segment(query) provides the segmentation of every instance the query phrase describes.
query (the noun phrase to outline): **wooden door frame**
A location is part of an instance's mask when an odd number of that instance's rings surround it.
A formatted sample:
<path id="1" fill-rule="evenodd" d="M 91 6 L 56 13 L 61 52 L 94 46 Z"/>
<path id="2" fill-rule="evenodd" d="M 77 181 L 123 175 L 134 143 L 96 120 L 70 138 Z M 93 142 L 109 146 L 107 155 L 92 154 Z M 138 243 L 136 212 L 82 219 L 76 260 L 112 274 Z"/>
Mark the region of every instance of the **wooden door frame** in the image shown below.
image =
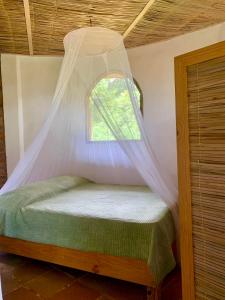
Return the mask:
<path id="1" fill-rule="evenodd" d="M 193 251 L 192 228 L 192 212 L 191 189 L 190 157 L 189 154 L 189 133 L 188 116 L 187 73 L 187 67 L 196 64 L 223 56 L 225 56 L 225 41 L 223 41 L 188 53 L 177 57 L 175 57 L 175 81 L 176 103 L 176 115 L 177 137 L 178 167 L 179 197 L 180 229 L 180 245 L 182 274 L 182 300 L 195 300 L 194 268 Z"/>

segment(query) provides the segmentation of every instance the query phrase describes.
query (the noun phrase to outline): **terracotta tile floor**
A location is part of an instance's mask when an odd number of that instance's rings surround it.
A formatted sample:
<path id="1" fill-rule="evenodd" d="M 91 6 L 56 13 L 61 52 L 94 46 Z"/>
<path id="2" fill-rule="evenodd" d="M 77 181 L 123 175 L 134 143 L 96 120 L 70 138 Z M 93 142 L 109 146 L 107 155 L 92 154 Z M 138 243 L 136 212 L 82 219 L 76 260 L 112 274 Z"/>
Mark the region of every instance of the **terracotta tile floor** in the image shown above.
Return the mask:
<path id="1" fill-rule="evenodd" d="M 0 270 L 3 294 L 3 300 L 146 300 L 146 288 L 140 285 L 130 283 L 123 281 L 68 268 L 55 265 L 8 254 L 0 253 Z M 176 271 L 166 279 L 163 288 L 162 300 L 181 300 L 180 273 Z"/>

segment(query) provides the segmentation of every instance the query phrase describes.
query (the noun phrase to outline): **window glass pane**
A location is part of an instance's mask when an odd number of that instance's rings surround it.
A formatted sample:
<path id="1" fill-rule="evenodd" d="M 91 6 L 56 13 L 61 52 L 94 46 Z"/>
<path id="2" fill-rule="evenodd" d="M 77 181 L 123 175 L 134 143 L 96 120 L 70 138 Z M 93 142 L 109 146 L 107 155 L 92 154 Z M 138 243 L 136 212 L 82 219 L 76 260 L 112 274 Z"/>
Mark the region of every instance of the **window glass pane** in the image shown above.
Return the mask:
<path id="1" fill-rule="evenodd" d="M 89 140 L 94 141 L 114 141 L 115 139 L 113 135 L 99 112 L 94 102 L 95 97 L 99 98 L 105 103 L 108 110 L 112 117 L 121 128 L 126 140 L 140 140 L 141 136 L 134 114 L 132 104 L 130 100 L 129 92 L 127 88 L 127 83 L 125 78 L 119 75 L 118 76 L 114 74 L 113 76 L 109 76 L 101 79 L 96 85 L 92 91 L 89 100 L 89 108 L 90 112 L 89 123 Z M 139 107 L 141 106 L 141 93 L 134 82 L 128 82 L 133 85 L 133 91 L 135 94 Z M 124 120 L 126 120 L 126 124 L 124 124 Z"/>

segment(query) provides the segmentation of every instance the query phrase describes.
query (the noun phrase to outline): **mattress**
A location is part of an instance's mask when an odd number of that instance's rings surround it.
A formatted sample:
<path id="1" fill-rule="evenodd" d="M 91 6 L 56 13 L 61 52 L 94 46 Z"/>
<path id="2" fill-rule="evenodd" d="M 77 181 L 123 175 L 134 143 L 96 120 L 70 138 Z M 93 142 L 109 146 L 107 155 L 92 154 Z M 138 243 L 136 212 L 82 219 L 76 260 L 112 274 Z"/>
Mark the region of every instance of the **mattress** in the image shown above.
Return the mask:
<path id="1" fill-rule="evenodd" d="M 7 236 L 35 242 L 50 244 L 87 251 L 91 251 L 113 255 L 130 257 L 146 261 L 154 275 L 157 281 L 161 281 L 176 265 L 171 246 L 175 238 L 173 221 L 169 210 L 162 200 L 146 187 L 132 186 L 104 185 L 96 184 L 84 179 L 73 177 L 57 177 L 44 182 L 39 182 L 6 194 L 0 197 L 0 234 Z"/>

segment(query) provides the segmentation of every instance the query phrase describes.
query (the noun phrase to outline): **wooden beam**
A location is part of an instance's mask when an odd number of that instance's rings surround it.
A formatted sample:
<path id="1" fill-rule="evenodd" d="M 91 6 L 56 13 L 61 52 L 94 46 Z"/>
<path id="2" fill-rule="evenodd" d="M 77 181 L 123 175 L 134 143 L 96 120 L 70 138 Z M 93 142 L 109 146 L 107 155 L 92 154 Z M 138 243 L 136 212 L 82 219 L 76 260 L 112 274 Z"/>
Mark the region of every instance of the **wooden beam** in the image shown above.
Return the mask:
<path id="1" fill-rule="evenodd" d="M 29 0 L 23 0 L 25 16 L 26 24 L 27 33 L 28 41 L 29 51 L 30 55 L 33 55 L 33 50 L 32 33 L 31 24 L 30 15 L 30 11 Z"/>
<path id="2" fill-rule="evenodd" d="M 157 0 L 149 0 L 145 6 L 142 10 L 133 21 L 127 29 L 123 34 L 123 38 L 125 39 L 128 35 L 139 22 L 147 12 L 152 6 L 155 2 Z"/>

